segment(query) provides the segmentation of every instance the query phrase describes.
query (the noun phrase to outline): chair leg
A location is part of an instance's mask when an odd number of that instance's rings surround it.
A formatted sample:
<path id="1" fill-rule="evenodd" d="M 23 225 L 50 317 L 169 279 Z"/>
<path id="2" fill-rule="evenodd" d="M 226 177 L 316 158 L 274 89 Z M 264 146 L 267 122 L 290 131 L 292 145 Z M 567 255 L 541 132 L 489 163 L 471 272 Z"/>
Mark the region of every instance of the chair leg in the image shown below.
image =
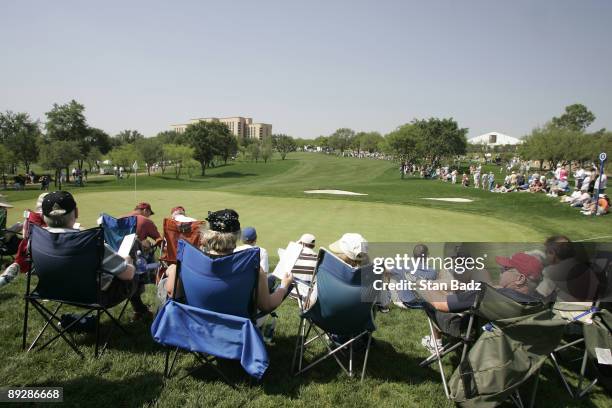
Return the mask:
<path id="1" fill-rule="evenodd" d="M 90 312 L 87 313 L 76 320 L 66 327 L 61 330 L 52 324 L 46 325 L 52 328 L 57 332 L 57 335 L 50 339 L 46 343 L 39 347 L 39 351 L 43 349 L 58 338 L 58 337 L 62 337 L 75 352 L 83 359 L 84 355 L 70 339 L 66 337 L 65 333 L 83 317 Z M 50 317 L 52 320 L 55 316 L 43 306 L 33 302 L 32 305 L 45 317 Z M 29 351 L 34 347 L 35 343 L 34 341 L 28 350 Z"/>
<path id="2" fill-rule="evenodd" d="M 574 398 L 574 394 L 563 373 L 562 374 L 561 368 L 559 365 L 554 352 L 550 353 L 550 357 L 557 372 L 560 377 L 563 384 L 569 394 L 571 398 Z"/>
<path id="3" fill-rule="evenodd" d="M 364 359 L 361 377 L 361 382 L 363 382 L 365 375 L 366 369 L 369 353 L 372 337 L 372 333 L 368 333 L 368 338 Z"/>
<path id="4" fill-rule="evenodd" d="M 177 347 L 175 351 L 173 359 L 171 364 L 169 364 L 171 349 L 167 348 L 165 365 L 164 374 L 165 378 L 170 378 L 175 363 L 179 352 L 179 348 Z"/>
<path id="5" fill-rule="evenodd" d="M 28 351 L 32 350 L 49 325 L 52 321 L 53 317 L 56 315 L 60 308 L 61 308 L 62 304 L 60 303 L 57 307 L 53 313 L 50 312 L 46 310 L 46 309 L 39 305 L 42 309 L 46 311 L 50 315 L 47 315 L 41 312 L 41 309 L 36 308 L 44 316 L 46 321 L 42 328 L 37 335 L 28 349 Z M 44 346 L 40 347 L 43 348 Z"/>
<path id="6" fill-rule="evenodd" d="M 529 408 L 533 408 L 535 405 L 535 401 L 538 387 L 539 383 L 541 366 L 536 372 L 530 400 L 529 404 Z"/>
<path id="7" fill-rule="evenodd" d="M 451 397 L 448 388 L 447 382 L 445 377 L 445 373 L 437 342 L 433 325 L 431 319 L 428 319 L 428 322 L 432 341 L 433 341 L 436 358 L 438 362 L 440 373 L 442 379 L 444 391 L 447 399 Z M 463 354 L 465 354 L 465 346 Z M 462 356 L 463 361 L 464 356 Z"/>
<path id="8" fill-rule="evenodd" d="M 349 371 L 349 377 L 352 377 L 353 375 L 353 343 L 350 343 L 349 348 L 349 368 L 348 373 Z"/>
<path id="9" fill-rule="evenodd" d="M 296 361 L 298 357 L 298 349 L 299 351 L 299 356 L 300 360 L 299 363 L 298 370 L 301 369 L 302 360 L 303 352 L 303 345 L 304 341 L 303 336 L 305 318 L 301 318 L 300 321 L 294 354 L 292 364 L 291 371 L 292 375 L 296 373 L 295 367 L 296 365 Z"/>
<path id="10" fill-rule="evenodd" d="M 23 326 L 22 346 L 22 350 L 25 350 L 26 346 L 27 334 L 28 325 L 29 311 L 29 306 L 30 300 L 26 298 L 25 301 L 24 321 Z"/>
<path id="11" fill-rule="evenodd" d="M 95 333 L 96 338 L 95 349 L 95 358 L 98 358 L 99 352 L 100 330 L 100 309 L 97 309 L 96 312 Z"/>

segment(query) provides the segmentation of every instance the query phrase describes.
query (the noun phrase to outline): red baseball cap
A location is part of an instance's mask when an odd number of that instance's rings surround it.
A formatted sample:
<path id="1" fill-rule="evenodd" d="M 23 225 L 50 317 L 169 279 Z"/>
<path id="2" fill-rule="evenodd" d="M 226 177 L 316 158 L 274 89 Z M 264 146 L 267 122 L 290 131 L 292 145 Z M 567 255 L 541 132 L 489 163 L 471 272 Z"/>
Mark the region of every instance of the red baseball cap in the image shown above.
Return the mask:
<path id="1" fill-rule="evenodd" d="M 171 214 L 173 214 L 178 211 L 182 211 L 183 214 L 185 211 L 184 207 L 180 206 L 177 206 L 171 209 Z"/>
<path id="2" fill-rule="evenodd" d="M 141 202 L 134 208 L 137 209 L 143 210 L 148 209 L 151 213 L 152 216 L 154 213 L 152 209 L 150 204 L 147 202 Z"/>
<path id="3" fill-rule="evenodd" d="M 516 269 L 523 275 L 533 280 L 541 280 L 543 264 L 537 257 L 520 252 L 513 255 L 509 258 L 507 257 L 497 256 L 495 259 L 496 263 L 502 266 Z"/>

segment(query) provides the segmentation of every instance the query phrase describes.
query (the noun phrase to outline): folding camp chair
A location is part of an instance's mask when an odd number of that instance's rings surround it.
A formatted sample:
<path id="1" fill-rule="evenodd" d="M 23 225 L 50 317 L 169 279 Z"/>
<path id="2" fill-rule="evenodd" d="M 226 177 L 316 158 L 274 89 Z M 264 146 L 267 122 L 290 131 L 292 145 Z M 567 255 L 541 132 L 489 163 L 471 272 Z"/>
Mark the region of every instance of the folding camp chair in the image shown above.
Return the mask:
<path id="1" fill-rule="evenodd" d="M 559 319 L 553 319 L 553 313 L 549 306 L 539 302 L 527 304 L 519 303 L 497 291 L 484 283 L 471 309 L 465 312 L 469 320 L 464 335 L 441 348 L 433 341 L 434 353 L 420 365 L 425 366 L 437 361 L 446 397 L 457 403 L 500 402 L 509 398 L 519 407 L 524 407 L 518 388 L 528 379 L 535 376 L 530 401 L 530 407 L 534 404 L 536 395 L 540 368 L 549 353 L 559 344 L 565 323 Z M 451 352 L 461 348 L 460 362 L 448 380 L 441 359 Z M 429 317 L 429 325 L 432 338 L 436 338 L 434 330 L 435 323 Z M 541 336 L 541 330 L 547 331 L 547 336 Z"/>
<path id="2" fill-rule="evenodd" d="M 599 269 L 600 273 L 598 275 L 600 282 L 597 299 L 594 299 L 590 307 L 586 308 L 577 306 L 574 315 L 568 323 L 584 333 L 579 338 L 568 341 L 563 344 L 550 353 L 550 358 L 566 390 L 572 398 L 581 398 L 589 392 L 598 382 L 598 378 L 595 378 L 583 386 L 586 379 L 587 369 L 587 364 L 590 357 L 595 359 L 593 347 L 589 348 L 585 341 L 588 334 L 596 335 L 600 327 L 604 332 L 608 329 L 604 313 L 608 313 L 601 306 L 602 300 L 611 295 L 610 284 L 610 278 L 612 271 L 612 252 L 606 251 L 599 251 L 594 258 L 594 266 Z M 560 353 L 573 348 L 578 348 L 581 353 L 580 362 L 580 370 L 578 374 L 578 384 L 574 389 L 570 384 L 567 377 L 563 374 L 559 363 Z M 563 312 L 568 312 L 567 305 L 571 308 L 572 304 L 567 304 Z M 559 304 L 558 308 L 564 307 Z"/>
<path id="3" fill-rule="evenodd" d="M 125 217 L 117 219 L 107 214 L 101 214 L 101 226 L 104 232 L 104 240 L 112 249 L 116 251 L 120 248 L 123 238 L 128 235 L 136 232 L 137 218 L 134 216 Z"/>
<path id="4" fill-rule="evenodd" d="M 176 263 L 177 257 L 177 248 L 179 240 L 183 240 L 198 248 L 200 241 L 200 230 L 205 221 L 181 222 L 166 217 L 163 221 L 163 239 L 161 247 L 160 265 L 156 277 L 156 283 L 159 282 L 168 266 Z"/>
<path id="5" fill-rule="evenodd" d="M 228 379 L 213 362 L 219 358 L 226 359 L 239 360 L 246 372 L 253 377 L 260 379 L 268 368 L 268 358 L 261 334 L 254 324 L 257 287 L 259 272 L 259 250 L 255 248 L 248 249 L 218 258 L 211 258 L 185 241 L 180 239 L 177 254 L 177 276 L 172 298 L 168 299 L 158 313 L 150 331 L 155 341 L 165 346 L 175 348 L 171 363 L 171 351 L 169 347 L 166 354 L 164 375 L 170 378 L 179 350 L 185 350 L 194 355 L 197 361 L 214 369 L 229 383 Z M 177 293 L 179 282 L 185 295 Z M 201 367 L 197 366 L 185 375 Z"/>
<path id="6" fill-rule="evenodd" d="M 362 275 L 371 272 L 371 266 L 359 268 L 353 268 L 323 248 L 319 252 L 316 270 L 313 278 L 317 292 L 317 298 L 314 304 L 308 309 L 301 312 L 298 334 L 292 367 L 293 375 L 298 375 L 308 370 L 329 357 L 333 357 L 345 373 L 352 377 L 354 373 L 353 369 L 354 345 L 357 340 L 367 339 L 361 371 L 361 381 L 365 375 L 372 335 L 375 329 L 373 313 L 374 297 L 370 295 L 367 285 L 362 286 Z M 317 340 L 327 348 L 326 353 L 304 367 L 304 355 L 307 347 Z M 344 350 L 348 351 L 348 368 L 338 355 Z M 330 344 L 331 339 L 337 339 L 340 344 Z M 315 334 L 309 339 L 311 331 Z"/>
<path id="7" fill-rule="evenodd" d="M 75 353 L 83 357 L 71 332 L 74 325 L 84 318 L 95 313 L 95 330 L 96 334 L 95 357 L 104 352 L 114 326 L 118 327 L 127 334 L 119 322 L 130 299 L 126 299 L 117 318 L 107 310 L 113 305 L 104 306 L 100 305 L 101 279 L 102 272 L 100 268 L 104 251 L 103 231 L 99 228 L 63 233 L 52 233 L 36 225 L 30 225 L 30 249 L 31 271 L 27 276 L 27 283 L 25 297 L 25 310 L 23 331 L 22 348 L 25 349 L 28 329 L 29 305 L 39 312 L 45 321 L 44 325 L 26 351 L 34 350 L 46 330 L 50 326 L 57 334 L 36 349 L 42 350 L 60 337 L 65 340 Z M 57 314 L 64 305 L 73 306 L 83 310 L 73 322 L 65 327 L 57 327 L 61 320 Z M 102 314 L 107 315 L 114 325 L 110 328 L 100 353 L 100 318 Z M 37 286 L 31 291 L 32 274 L 38 277 Z M 52 310 L 45 302 L 53 302 L 58 305 Z"/>

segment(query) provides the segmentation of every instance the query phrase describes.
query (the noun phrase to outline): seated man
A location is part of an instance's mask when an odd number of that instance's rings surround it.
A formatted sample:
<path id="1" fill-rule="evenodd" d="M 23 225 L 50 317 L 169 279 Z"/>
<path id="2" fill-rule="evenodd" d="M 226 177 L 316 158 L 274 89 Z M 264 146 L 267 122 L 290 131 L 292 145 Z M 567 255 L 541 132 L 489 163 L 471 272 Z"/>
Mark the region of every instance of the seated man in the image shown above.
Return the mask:
<path id="1" fill-rule="evenodd" d="M 124 217 L 135 216 L 137 219 L 136 234 L 138 239 L 141 243 L 143 248 L 146 252 L 150 250 L 152 246 L 160 245 L 163 240 L 154 222 L 149 217 L 154 214 L 150 204 L 146 202 L 142 202 L 137 205 L 133 211 L 125 215 Z M 149 238 L 153 240 L 153 244 L 148 240 Z"/>
<path id="2" fill-rule="evenodd" d="M 536 288 L 542 279 L 543 264 L 537 256 L 524 253 L 517 253 L 510 257 L 496 257 L 496 261 L 502 269 L 498 285 L 494 289 L 505 296 L 517 302 L 526 304 L 541 301 L 542 297 L 536 292 Z M 473 290 L 458 293 L 454 293 L 443 296 L 435 295 L 426 305 L 425 310 L 428 315 L 442 332 L 453 337 L 460 337 L 467 327 L 470 316 L 459 314 L 468 310 L 473 306 L 480 291 Z M 423 339 L 422 343 L 430 352 L 434 351 L 432 340 L 428 336 Z M 436 342 L 441 346 L 440 333 L 436 333 Z"/>
<path id="3" fill-rule="evenodd" d="M 269 273 L 269 259 L 267 250 L 257 245 L 257 240 L 258 238 L 256 229 L 253 227 L 247 227 L 243 229 L 241 238 L 243 243 L 244 244 L 239 246 L 234 250 L 237 251 L 255 247 L 259 247 L 260 251 L 260 265 L 262 270 L 267 274 Z"/>
<path id="4" fill-rule="evenodd" d="M 119 303 L 123 300 L 130 298 L 130 302 L 134 311 L 134 319 L 137 320 L 151 313 L 143 303 L 138 292 L 139 286 L 137 281 L 134 277 L 135 269 L 129 256 L 121 257 L 105 243 L 101 267 L 102 271 L 101 278 L 101 296 L 100 303 L 104 306 L 111 306 Z M 65 191 L 58 191 L 47 194 L 44 198 L 42 204 L 42 210 L 44 221 L 47 225 L 46 229 L 53 233 L 68 233 L 78 231 L 78 229 L 74 228 L 78 215 L 77 205 L 72 195 Z"/>
<path id="5" fill-rule="evenodd" d="M 429 248 L 423 244 L 417 244 L 413 249 L 413 258 L 419 260 L 418 267 L 414 270 L 409 264 L 406 269 L 394 268 L 389 271 L 392 280 L 398 282 L 404 280 L 410 280 L 417 281 L 425 279 L 426 280 L 433 280 L 437 279 L 438 275 L 437 271 L 432 269 L 427 268 L 426 261 L 429 255 Z M 413 306 L 417 306 L 418 302 L 417 300 L 418 296 L 413 290 L 398 290 L 396 293 L 397 300 L 393 303 L 400 308 L 407 308 Z"/>

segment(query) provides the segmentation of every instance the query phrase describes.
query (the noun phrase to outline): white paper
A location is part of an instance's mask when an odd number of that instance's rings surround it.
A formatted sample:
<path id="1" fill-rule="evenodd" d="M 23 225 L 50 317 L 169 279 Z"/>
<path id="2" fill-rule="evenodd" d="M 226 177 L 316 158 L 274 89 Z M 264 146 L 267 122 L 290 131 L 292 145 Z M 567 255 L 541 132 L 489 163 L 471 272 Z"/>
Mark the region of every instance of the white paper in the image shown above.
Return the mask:
<path id="1" fill-rule="evenodd" d="M 131 250 L 135 240 L 136 234 L 132 234 L 126 235 L 123 239 L 119 249 L 118 254 L 124 258 L 128 256 Z"/>
<path id="2" fill-rule="evenodd" d="M 599 365 L 600 364 L 612 365 L 612 353 L 610 349 L 599 348 L 595 347 L 595 351 Z"/>
<path id="3" fill-rule="evenodd" d="M 272 274 L 276 277 L 280 279 L 284 278 L 292 269 L 300 255 L 302 250 L 302 245 L 295 242 L 290 242 L 287 247 L 288 248 L 278 250 L 279 257 L 279 261 Z"/>

